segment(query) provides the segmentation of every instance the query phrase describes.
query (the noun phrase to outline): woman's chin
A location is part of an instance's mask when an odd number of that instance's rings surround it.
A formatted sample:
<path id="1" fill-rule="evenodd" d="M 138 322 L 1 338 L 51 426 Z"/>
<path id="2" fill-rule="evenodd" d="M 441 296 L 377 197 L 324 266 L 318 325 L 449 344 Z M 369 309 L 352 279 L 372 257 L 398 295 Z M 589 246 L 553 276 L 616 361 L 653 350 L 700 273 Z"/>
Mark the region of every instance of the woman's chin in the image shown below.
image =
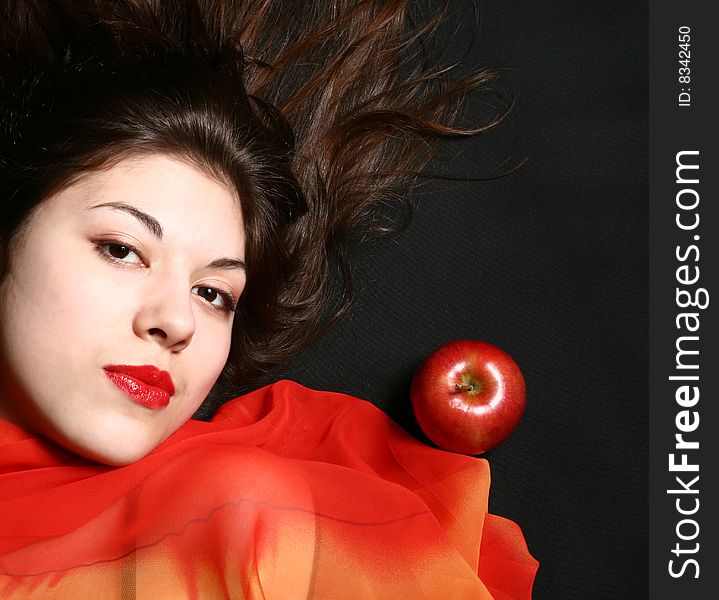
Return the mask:
<path id="1" fill-rule="evenodd" d="M 86 446 L 88 447 L 74 445 L 70 447 L 64 444 L 65 448 L 73 453 L 88 459 L 108 466 L 119 467 L 125 466 L 136 462 L 144 457 L 154 449 L 155 445 L 149 443 L 145 445 L 135 445 L 131 447 L 126 447 L 120 444 L 113 444 L 109 444 Z"/>
<path id="2" fill-rule="evenodd" d="M 129 465 L 143 458 L 159 445 L 166 436 L 160 436 L 154 435 L 150 432 L 140 432 L 136 430 L 131 432 L 107 431 L 95 436 L 72 436 L 64 439 L 56 437 L 54 441 L 65 449 L 75 454 L 96 462 L 110 466 L 119 467 Z"/>
<path id="3" fill-rule="evenodd" d="M 134 463 L 143 458 L 152 451 L 153 447 L 148 447 L 146 450 L 140 451 L 117 452 L 115 448 L 111 449 L 111 452 L 105 453 L 94 453 L 85 457 L 99 463 L 114 467 L 122 467 Z"/>

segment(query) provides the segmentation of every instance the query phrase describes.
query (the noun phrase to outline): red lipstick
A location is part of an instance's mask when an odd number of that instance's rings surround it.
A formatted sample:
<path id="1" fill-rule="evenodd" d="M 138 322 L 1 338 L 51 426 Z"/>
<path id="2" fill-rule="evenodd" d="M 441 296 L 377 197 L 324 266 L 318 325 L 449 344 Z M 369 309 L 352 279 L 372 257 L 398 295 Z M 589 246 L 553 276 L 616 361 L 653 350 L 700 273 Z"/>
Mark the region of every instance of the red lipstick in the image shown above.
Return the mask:
<path id="1" fill-rule="evenodd" d="M 168 405 L 171 397 L 175 391 L 174 385 L 170 374 L 151 365 L 138 366 L 128 365 L 111 365 L 103 368 L 107 377 L 133 401 L 150 409 L 159 409 Z"/>

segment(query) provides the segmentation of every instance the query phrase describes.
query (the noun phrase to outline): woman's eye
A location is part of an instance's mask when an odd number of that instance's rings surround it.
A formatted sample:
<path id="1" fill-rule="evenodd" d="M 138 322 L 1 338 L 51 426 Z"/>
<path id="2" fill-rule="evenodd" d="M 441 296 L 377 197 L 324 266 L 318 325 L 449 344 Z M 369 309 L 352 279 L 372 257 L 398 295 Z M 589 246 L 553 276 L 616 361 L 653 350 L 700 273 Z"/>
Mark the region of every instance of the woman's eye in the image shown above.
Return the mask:
<path id="1" fill-rule="evenodd" d="M 105 242 L 97 244 L 98 250 L 108 259 L 115 262 L 139 265 L 143 265 L 143 262 L 139 255 L 138 251 L 131 246 L 125 244 L 114 242 Z"/>
<path id="2" fill-rule="evenodd" d="M 123 259 L 127 257 L 131 252 L 131 250 L 125 246 L 119 245 L 113 245 L 108 245 L 108 253 L 115 258 L 119 259 Z"/>
<path id="3" fill-rule="evenodd" d="M 227 293 L 211 287 L 203 286 L 194 286 L 191 291 L 201 297 L 215 308 L 224 312 L 232 312 L 235 310 L 235 306 L 232 297 Z"/>

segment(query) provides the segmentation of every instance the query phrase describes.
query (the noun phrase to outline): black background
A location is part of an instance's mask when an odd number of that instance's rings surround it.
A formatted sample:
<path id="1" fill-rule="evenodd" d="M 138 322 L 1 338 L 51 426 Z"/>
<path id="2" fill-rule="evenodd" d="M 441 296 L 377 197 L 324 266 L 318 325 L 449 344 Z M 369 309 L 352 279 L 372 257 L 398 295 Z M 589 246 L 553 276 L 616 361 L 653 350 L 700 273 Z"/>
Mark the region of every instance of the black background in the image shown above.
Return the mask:
<path id="1" fill-rule="evenodd" d="M 477 65 L 505 66 L 518 102 L 501 128 L 468 144 L 445 147 L 440 164 L 453 173 L 482 176 L 527 158 L 523 167 L 509 177 L 489 182 L 432 182 L 415 190 L 418 207 L 413 225 L 399 237 L 361 246 L 354 253 L 355 279 L 359 293 L 352 315 L 294 361 L 281 374 L 313 388 L 348 393 L 374 402 L 422 440 L 409 406 L 408 389 L 413 372 L 432 350 L 451 339 L 472 338 L 489 341 L 510 353 L 522 368 L 528 387 L 527 409 L 521 424 L 508 440 L 487 455 L 492 469 L 491 511 L 520 523 L 531 552 L 540 562 L 534 599 L 636 599 L 647 598 L 647 490 L 648 253 L 647 152 L 648 20 L 646 2 L 538 2 L 481 0 L 481 26 L 470 58 Z M 450 45 L 465 42 L 470 20 L 458 33 L 446 36 Z M 460 10 L 471 16 L 471 2 L 452 2 Z"/>

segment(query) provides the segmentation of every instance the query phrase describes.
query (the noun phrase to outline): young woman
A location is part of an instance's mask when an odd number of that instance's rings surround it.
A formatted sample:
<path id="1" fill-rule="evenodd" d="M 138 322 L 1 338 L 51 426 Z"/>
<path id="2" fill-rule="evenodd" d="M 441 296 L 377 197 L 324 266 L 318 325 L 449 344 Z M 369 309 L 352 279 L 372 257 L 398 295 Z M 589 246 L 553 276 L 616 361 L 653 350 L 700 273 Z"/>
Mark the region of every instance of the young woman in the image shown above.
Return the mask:
<path id="1" fill-rule="evenodd" d="M 271 1 L 37 0 L 3 5 L 0 172 L 0 598 L 529 598 L 536 565 L 516 524 L 487 513 L 488 471 L 486 461 L 437 451 L 411 439 L 369 403 L 338 394 L 310 390 L 290 381 L 271 382 L 271 370 L 340 317 L 352 298 L 341 242 L 352 232 L 376 230 L 387 198 L 400 202 L 427 155 L 428 139 L 481 131 L 451 127 L 463 96 L 491 80 L 487 73 L 452 84 L 446 70 L 432 67 L 425 42 L 442 11 L 415 26 L 411 8 L 400 0 L 284 3 Z M 333 291 L 337 272 L 346 291 L 337 304 Z M 209 421 L 191 420 L 197 414 L 213 415 Z"/>

